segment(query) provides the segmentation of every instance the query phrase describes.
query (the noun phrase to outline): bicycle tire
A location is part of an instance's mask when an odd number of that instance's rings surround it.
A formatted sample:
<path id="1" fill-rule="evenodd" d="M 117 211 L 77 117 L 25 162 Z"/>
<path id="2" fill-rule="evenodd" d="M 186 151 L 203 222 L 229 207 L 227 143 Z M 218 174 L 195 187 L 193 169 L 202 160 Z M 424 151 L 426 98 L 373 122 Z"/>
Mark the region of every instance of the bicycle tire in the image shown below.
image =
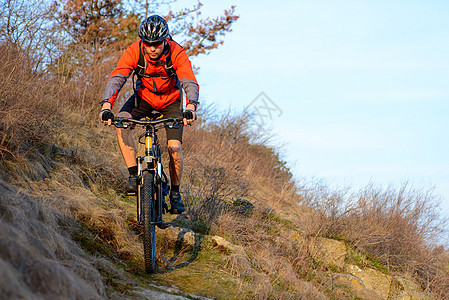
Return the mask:
<path id="1" fill-rule="evenodd" d="M 155 210 L 154 203 L 155 205 L 154 196 L 154 176 L 150 173 L 146 173 L 143 179 L 142 196 L 141 198 L 143 206 L 143 237 L 144 253 L 145 269 L 147 273 L 154 273 L 156 265 L 155 262 L 155 239 L 156 235 L 155 230 Z"/>

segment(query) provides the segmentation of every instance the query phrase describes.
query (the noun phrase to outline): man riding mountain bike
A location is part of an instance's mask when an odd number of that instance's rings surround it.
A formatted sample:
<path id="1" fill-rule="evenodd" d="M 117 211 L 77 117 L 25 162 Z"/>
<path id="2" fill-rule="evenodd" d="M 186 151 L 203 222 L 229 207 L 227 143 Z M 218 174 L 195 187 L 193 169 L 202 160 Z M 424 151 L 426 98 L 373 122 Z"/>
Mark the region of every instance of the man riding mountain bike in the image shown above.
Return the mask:
<path id="1" fill-rule="evenodd" d="M 155 111 L 160 112 L 165 118 L 185 116 L 183 120 L 184 125 L 190 125 L 196 118 L 196 110 L 198 105 L 199 87 L 193 72 L 190 60 L 183 48 L 171 39 L 167 22 L 161 17 L 157 15 L 152 15 L 141 22 L 139 29 L 140 40 L 130 45 L 121 57 L 116 67 L 111 74 L 106 86 L 101 106 L 100 118 L 102 122 L 110 125 L 113 117 L 111 110 L 118 94 L 128 78 L 133 72 L 137 75 L 137 79 L 133 95 L 128 99 L 119 112 L 118 117 L 140 119 L 153 115 Z M 171 214 L 179 214 L 186 211 L 179 190 L 183 170 L 182 139 L 183 127 L 178 128 L 165 128 L 169 155 L 170 192 Z M 117 128 L 119 146 L 129 172 L 129 181 L 125 191 L 129 194 L 135 194 L 137 187 L 137 178 L 138 170 L 136 160 L 136 150 L 130 129 Z M 186 110 L 183 114 L 183 107 L 181 99 L 181 87 L 186 95 Z"/>

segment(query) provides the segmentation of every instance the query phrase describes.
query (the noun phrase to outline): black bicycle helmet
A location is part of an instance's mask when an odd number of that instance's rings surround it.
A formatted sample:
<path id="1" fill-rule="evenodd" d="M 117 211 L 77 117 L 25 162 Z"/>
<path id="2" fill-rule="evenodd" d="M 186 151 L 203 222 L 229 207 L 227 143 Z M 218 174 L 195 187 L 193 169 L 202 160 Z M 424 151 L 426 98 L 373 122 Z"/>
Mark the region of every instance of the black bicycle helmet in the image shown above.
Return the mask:
<path id="1" fill-rule="evenodd" d="M 163 18 L 158 15 L 152 15 L 143 20 L 140 25 L 139 32 L 139 36 L 144 42 L 149 43 L 161 42 L 162 41 L 169 37 L 169 30 L 167 22 Z"/>

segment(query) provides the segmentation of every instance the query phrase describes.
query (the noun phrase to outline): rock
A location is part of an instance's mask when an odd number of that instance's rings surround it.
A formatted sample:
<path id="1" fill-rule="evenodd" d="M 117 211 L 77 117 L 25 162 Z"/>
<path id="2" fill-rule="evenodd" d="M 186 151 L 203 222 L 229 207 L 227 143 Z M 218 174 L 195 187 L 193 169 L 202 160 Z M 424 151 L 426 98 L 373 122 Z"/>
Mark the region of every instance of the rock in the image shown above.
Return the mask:
<path id="1" fill-rule="evenodd" d="M 385 299 L 387 298 L 382 298 L 373 291 L 366 288 L 362 281 L 358 278 L 352 275 L 348 274 L 337 273 L 333 275 L 334 285 L 343 285 L 348 287 L 360 298 L 368 300 L 376 300 Z"/>
<path id="2" fill-rule="evenodd" d="M 242 248 L 236 245 L 235 245 L 223 238 L 218 236 L 214 236 L 213 238 L 212 236 L 212 241 L 214 244 L 216 246 L 225 250 L 232 252 L 237 251 L 242 249 Z"/>
<path id="3" fill-rule="evenodd" d="M 180 233 L 182 230 L 182 228 L 171 226 L 169 227 L 165 228 L 167 229 L 159 230 L 157 227 L 157 230 L 161 232 L 169 242 L 170 243 L 175 243 L 178 239 L 178 237 Z"/>
<path id="4" fill-rule="evenodd" d="M 171 226 L 163 230 L 159 230 L 165 237 L 171 244 L 180 243 L 185 246 L 192 247 L 194 247 L 196 242 L 196 234 L 192 231 L 189 229 Z"/>
<path id="5" fill-rule="evenodd" d="M 152 284 L 146 284 L 150 288 L 137 287 L 130 292 L 135 295 L 140 299 L 147 299 L 170 300 L 194 299 L 204 300 L 213 300 L 210 298 L 185 293 L 176 286 L 167 287 L 165 286 L 159 286 Z"/>
<path id="6" fill-rule="evenodd" d="M 183 296 L 170 294 L 165 292 L 148 289 L 140 287 L 136 288 L 132 291 L 134 295 L 135 295 L 142 299 L 152 299 L 171 300 L 175 300 L 190 299 L 188 298 Z"/>
<path id="7" fill-rule="evenodd" d="M 399 292 L 395 299 L 406 300 L 423 300 L 428 299 L 428 298 L 425 293 L 422 292 L 419 286 L 410 280 L 408 280 L 399 276 L 395 276 L 394 279 L 395 279 L 398 286 Z"/>
<path id="8" fill-rule="evenodd" d="M 360 279 L 363 283 L 366 288 L 372 290 L 382 298 L 387 299 L 391 291 L 392 277 L 384 274 L 376 270 L 369 268 L 362 270 L 357 266 L 353 265 L 349 265 L 346 269 L 348 273 Z"/>
<path id="9" fill-rule="evenodd" d="M 363 270 L 357 266 L 353 265 L 348 265 L 345 271 L 350 274 L 340 274 L 336 277 L 334 277 L 338 282 L 347 286 L 356 292 L 358 296 L 364 299 L 368 295 L 373 298 L 376 294 L 379 299 L 417 300 L 429 299 L 428 298 L 425 293 L 423 293 L 418 285 L 411 281 L 398 276 L 394 277 L 384 274 L 376 270 L 369 268 Z M 357 278 L 357 282 L 353 281 Z M 364 286 L 363 290 L 360 286 Z"/>
<path id="10" fill-rule="evenodd" d="M 325 264 L 337 266 L 339 268 L 345 268 L 345 261 L 347 254 L 346 246 L 341 242 L 335 240 L 324 238 L 317 238 L 312 241 L 309 249 L 312 256 L 317 260 L 323 261 Z"/>
<path id="11" fill-rule="evenodd" d="M 193 247 L 196 245 L 196 235 L 193 231 L 189 231 L 184 234 L 183 239 L 184 243 L 188 246 Z"/>

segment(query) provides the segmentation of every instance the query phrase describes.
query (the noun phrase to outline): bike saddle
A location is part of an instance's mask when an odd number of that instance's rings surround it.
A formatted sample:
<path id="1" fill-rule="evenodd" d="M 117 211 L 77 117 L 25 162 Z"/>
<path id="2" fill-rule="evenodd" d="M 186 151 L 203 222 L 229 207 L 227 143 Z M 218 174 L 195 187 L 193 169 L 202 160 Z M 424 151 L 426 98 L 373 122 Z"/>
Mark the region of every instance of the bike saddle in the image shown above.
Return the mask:
<path id="1" fill-rule="evenodd" d="M 154 110 L 153 111 L 149 113 L 146 117 L 146 119 L 151 120 L 155 120 L 159 119 L 163 117 L 163 114 L 161 112 Z"/>

